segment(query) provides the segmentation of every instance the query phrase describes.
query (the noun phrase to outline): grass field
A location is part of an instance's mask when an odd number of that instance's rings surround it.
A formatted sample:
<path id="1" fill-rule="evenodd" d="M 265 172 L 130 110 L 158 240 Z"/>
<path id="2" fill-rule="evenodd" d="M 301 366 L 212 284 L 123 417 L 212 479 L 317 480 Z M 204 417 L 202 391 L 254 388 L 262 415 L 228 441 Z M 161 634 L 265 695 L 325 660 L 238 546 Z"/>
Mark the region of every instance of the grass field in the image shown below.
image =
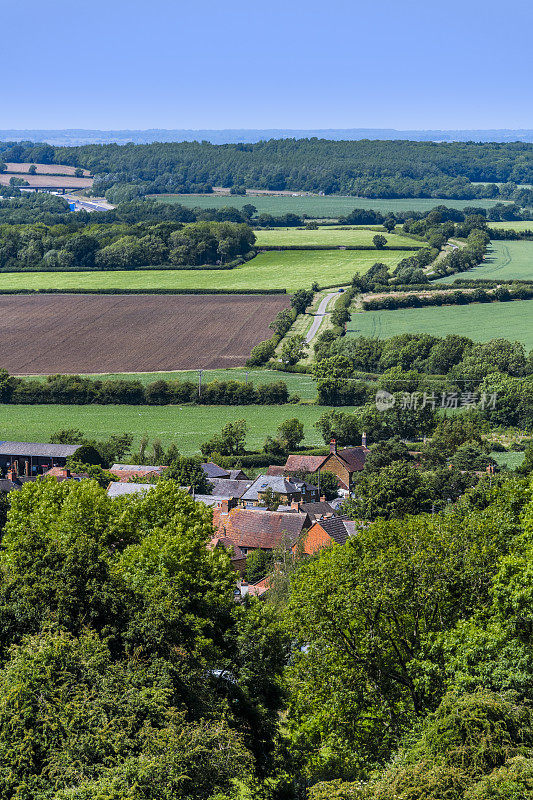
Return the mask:
<path id="1" fill-rule="evenodd" d="M 250 449 L 260 449 L 267 435 L 274 435 L 278 426 L 286 419 L 297 417 L 304 425 L 306 445 L 323 445 L 323 441 L 314 427 L 314 423 L 328 409 L 318 406 L 164 406 L 126 406 L 18 405 L 0 405 L 1 439 L 9 441 L 29 441 L 44 442 L 49 441 L 51 434 L 60 429 L 79 428 L 90 438 L 103 439 L 114 433 L 128 432 L 134 435 L 134 447 L 138 446 L 141 436 L 148 435 L 150 439 L 159 438 L 166 447 L 173 441 L 184 455 L 197 453 L 201 444 L 220 431 L 226 423 L 244 418 L 250 427 L 246 445 Z M 342 408 L 348 412 L 354 409 Z"/>
<path id="2" fill-rule="evenodd" d="M 291 251 L 262 253 L 250 261 L 234 269 L 228 270 L 158 270 L 79 272 L 5 273 L 0 275 L 0 289 L 38 289 L 45 290 L 54 288 L 95 290 L 116 288 L 133 289 L 148 289 L 161 288 L 173 290 L 188 289 L 277 289 L 290 291 L 309 286 L 316 280 L 320 285 L 341 284 L 349 281 L 355 272 L 364 273 L 378 260 L 393 267 L 402 259 L 412 255 L 413 251 L 354 251 L 334 250 L 330 251 Z"/>
<path id="3" fill-rule="evenodd" d="M 467 272 L 448 276 L 436 282 L 451 283 L 457 279 L 473 279 L 508 280 L 512 279 L 533 280 L 533 241 L 492 241 L 489 246 L 483 263 Z"/>
<path id="4" fill-rule="evenodd" d="M 509 451 L 507 452 L 491 452 L 491 456 L 500 466 L 506 466 L 510 469 L 514 469 L 522 464 L 525 456 L 524 452 L 519 452 Z"/>
<path id="5" fill-rule="evenodd" d="M 452 333 L 459 333 L 476 341 L 487 341 L 497 337 L 521 341 L 529 352 L 533 347 L 533 299 L 503 303 L 478 304 L 383 311 L 370 311 L 353 313 L 348 328 L 349 335 L 361 335 L 371 337 L 386 338 L 401 333 L 428 333 L 438 336 L 445 336 Z"/>
<path id="6" fill-rule="evenodd" d="M 487 223 L 488 227 L 496 229 L 512 230 L 521 231 L 525 230 L 529 230 L 533 231 L 533 221 L 516 221 L 494 222 L 488 221 Z"/>
<path id="7" fill-rule="evenodd" d="M 491 200 L 449 200 L 437 198 L 373 199 L 345 196 L 301 196 L 211 195 L 155 195 L 154 197 L 162 202 L 179 204 L 189 207 L 210 208 L 233 207 L 240 209 L 244 204 L 253 204 L 259 212 L 279 215 L 287 213 L 305 214 L 313 218 L 336 218 L 341 215 L 346 215 L 355 208 L 376 210 L 383 213 L 398 211 L 411 211 L 426 212 L 439 205 L 461 209 L 468 206 L 474 206 L 480 208 L 491 208 L 495 202 Z"/>
<path id="8" fill-rule="evenodd" d="M 322 227 L 317 230 L 305 230 L 293 228 L 276 228 L 268 230 L 259 230 L 255 231 L 257 245 L 281 246 L 308 245 L 306 246 L 327 245 L 334 247 L 343 246 L 373 246 L 373 238 L 376 234 L 375 230 L 362 227 L 352 228 Z M 388 247 L 413 245 L 417 247 L 423 246 L 420 241 L 395 234 L 389 234 L 385 232 L 380 232 L 387 240 Z"/>
<path id="9" fill-rule="evenodd" d="M 256 386 L 263 384 L 281 381 L 286 383 L 291 394 L 298 394 L 303 400 L 313 400 L 316 396 L 316 383 L 312 375 L 286 373 L 274 370 L 246 370 L 242 368 L 226 369 L 202 370 L 202 383 L 206 384 L 213 381 L 225 381 L 234 380 L 245 383 L 247 379 Z M 183 370 L 168 372 L 116 373 L 98 374 L 91 374 L 87 377 L 103 380 L 114 380 L 118 379 L 137 380 L 145 385 L 158 380 L 173 380 L 198 382 L 199 376 L 198 370 Z M 34 376 L 43 380 L 45 376 Z"/>

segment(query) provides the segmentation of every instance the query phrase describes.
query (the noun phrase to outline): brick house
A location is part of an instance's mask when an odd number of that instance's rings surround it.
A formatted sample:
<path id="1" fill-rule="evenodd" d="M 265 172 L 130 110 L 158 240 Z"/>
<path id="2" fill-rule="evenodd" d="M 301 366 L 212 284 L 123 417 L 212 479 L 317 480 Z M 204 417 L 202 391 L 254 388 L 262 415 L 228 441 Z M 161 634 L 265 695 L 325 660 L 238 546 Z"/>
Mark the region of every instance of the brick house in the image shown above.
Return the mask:
<path id="1" fill-rule="evenodd" d="M 361 471 L 364 467 L 366 456 L 370 452 L 366 445 L 366 434 L 362 436 L 362 445 L 338 450 L 336 440 L 331 440 L 329 454 L 321 456 L 305 455 L 296 454 L 288 456 L 286 463 L 283 467 L 269 467 L 268 475 L 274 476 L 283 475 L 289 477 L 295 473 L 302 472 L 313 474 L 321 472 L 331 472 L 337 476 L 341 489 L 347 492 L 351 491 L 354 473 Z"/>
<path id="2" fill-rule="evenodd" d="M 314 502 L 319 500 L 319 495 L 317 487 L 303 481 L 291 480 L 284 477 L 267 475 L 260 475 L 241 496 L 241 502 L 245 507 L 258 506 L 264 501 L 267 492 L 271 492 L 279 496 L 281 504 L 286 505 L 290 505 L 294 502 Z"/>
<path id="3" fill-rule="evenodd" d="M 336 544 L 345 544 L 349 537 L 355 535 L 355 522 L 345 517 L 337 516 L 330 517 L 318 520 L 302 535 L 301 544 L 296 543 L 293 546 L 293 552 L 297 552 L 299 548 L 303 546 L 303 553 L 306 555 L 312 555 L 322 548 Z"/>

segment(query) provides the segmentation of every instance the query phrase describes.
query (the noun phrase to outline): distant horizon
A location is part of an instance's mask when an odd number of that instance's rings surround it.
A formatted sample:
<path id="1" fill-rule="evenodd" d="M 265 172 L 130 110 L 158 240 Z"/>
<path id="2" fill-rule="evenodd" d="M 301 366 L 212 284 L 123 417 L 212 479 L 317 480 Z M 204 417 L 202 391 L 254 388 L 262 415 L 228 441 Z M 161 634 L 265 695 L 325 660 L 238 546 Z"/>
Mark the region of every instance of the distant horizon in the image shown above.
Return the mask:
<path id="1" fill-rule="evenodd" d="M 124 143 L 132 142 L 137 144 L 154 142 L 207 141 L 214 144 L 253 143 L 268 139 L 291 138 L 322 138 L 332 140 L 356 141 L 361 139 L 382 140 L 403 140 L 449 142 L 475 141 L 500 143 L 513 142 L 533 143 L 533 128 L 426 129 L 376 128 L 364 127 L 356 128 L 158 128 L 70 128 L 14 128 L 0 129 L 0 141 L 24 141 L 45 142 L 57 146 L 73 146 L 85 144 Z"/>

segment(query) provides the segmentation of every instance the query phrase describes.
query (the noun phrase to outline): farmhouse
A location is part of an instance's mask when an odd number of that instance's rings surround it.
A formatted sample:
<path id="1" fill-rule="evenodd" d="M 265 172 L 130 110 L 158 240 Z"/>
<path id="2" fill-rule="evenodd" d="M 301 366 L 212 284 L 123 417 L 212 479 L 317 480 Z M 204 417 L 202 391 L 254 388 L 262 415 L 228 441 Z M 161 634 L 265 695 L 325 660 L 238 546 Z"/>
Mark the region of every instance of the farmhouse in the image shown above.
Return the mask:
<path id="1" fill-rule="evenodd" d="M 4 441 L 0 443 L 0 468 L 4 473 L 11 469 L 14 475 L 23 476 L 33 476 L 42 474 L 54 467 L 65 467 L 67 458 L 75 454 L 81 445 L 73 445 Z"/>

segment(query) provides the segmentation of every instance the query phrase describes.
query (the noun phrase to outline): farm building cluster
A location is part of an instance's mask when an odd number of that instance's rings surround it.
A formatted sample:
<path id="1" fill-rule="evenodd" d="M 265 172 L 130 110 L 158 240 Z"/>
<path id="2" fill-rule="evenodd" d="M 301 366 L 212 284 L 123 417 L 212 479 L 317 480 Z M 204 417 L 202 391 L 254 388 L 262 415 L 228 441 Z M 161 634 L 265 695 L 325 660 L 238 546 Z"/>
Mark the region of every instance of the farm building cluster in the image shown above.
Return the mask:
<path id="1" fill-rule="evenodd" d="M 354 475 L 363 469 L 368 450 L 364 436 L 361 445 L 339 449 L 335 440 L 331 441 L 329 453 L 321 456 L 290 454 L 284 466 L 271 466 L 253 480 L 241 469 L 226 469 L 210 461 L 200 465 L 211 487 L 211 494 L 197 494 L 192 486 L 181 487 L 199 502 L 212 509 L 214 534 L 209 547 L 224 547 L 229 552 L 232 564 L 238 575 L 239 595 L 252 594 L 263 597 L 268 590 L 268 582 L 261 581 L 261 586 L 248 584 L 245 579 L 247 556 L 258 550 L 268 554 L 281 548 L 308 556 L 333 543 L 343 544 L 355 533 L 356 524 L 341 513 L 342 498 L 350 493 Z M 69 470 L 67 459 L 76 455 L 79 445 L 48 444 L 5 441 L 0 443 L 0 468 L 4 477 L 0 479 L 0 492 L 4 494 L 21 489 L 26 482 L 50 476 L 59 481 L 72 480 L 78 481 L 90 476 Z M 131 494 L 151 491 L 167 466 L 124 464 L 116 463 L 108 470 L 113 477 L 107 489 L 109 498 L 118 498 Z M 339 489 L 339 497 L 329 502 L 320 493 L 320 475 L 330 472 L 336 476 Z M 313 477 L 313 482 L 299 478 L 303 472 Z M 270 511 L 269 500 L 274 497 L 276 501 Z"/>

